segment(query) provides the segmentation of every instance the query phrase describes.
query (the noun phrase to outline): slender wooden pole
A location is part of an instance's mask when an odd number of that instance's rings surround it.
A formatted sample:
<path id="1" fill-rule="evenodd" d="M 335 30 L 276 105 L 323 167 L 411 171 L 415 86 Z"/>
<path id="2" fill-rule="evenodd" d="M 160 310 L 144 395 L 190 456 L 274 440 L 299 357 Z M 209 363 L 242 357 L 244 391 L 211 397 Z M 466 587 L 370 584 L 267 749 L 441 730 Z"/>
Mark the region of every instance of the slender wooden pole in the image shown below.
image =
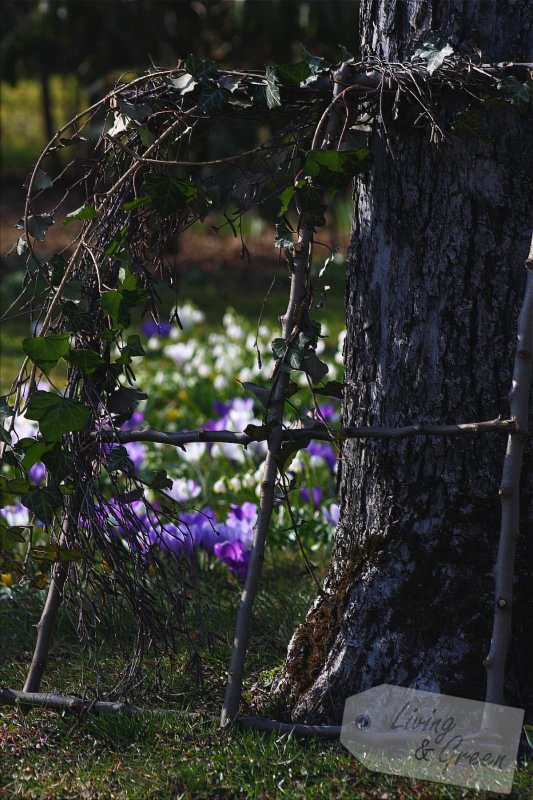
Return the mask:
<path id="1" fill-rule="evenodd" d="M 499 492 L 501 500 L 501 528 L 496 562 L 494 571 L 495 583 L 495 594 L 493 628 L 489 653 L 485 661 L 487 676 L 486 703 L 500 704 L 504 702 L 504 690 L 506 659 L 511 635 L 512 603 L 515 549 L 519 534 L 520 476 L 528 428 L 528 418 L 533 359 L 533 239 L 526 265 L 527 275 L 525 292 L 517 327 L 517 343 L 510 395 L 510 411 L 517 424 L 517 430 L 509 434 L 507 447 L 504 459 L 502 479 Z"/>

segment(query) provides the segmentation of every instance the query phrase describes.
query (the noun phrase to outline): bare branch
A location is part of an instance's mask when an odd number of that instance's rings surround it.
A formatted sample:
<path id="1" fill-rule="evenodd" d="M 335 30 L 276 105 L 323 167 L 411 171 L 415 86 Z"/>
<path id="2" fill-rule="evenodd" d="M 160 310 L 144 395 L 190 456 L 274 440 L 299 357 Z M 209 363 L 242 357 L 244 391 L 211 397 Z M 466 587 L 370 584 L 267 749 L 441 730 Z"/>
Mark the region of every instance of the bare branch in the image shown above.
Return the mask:
<path id="1" fill-rule="evenodd" d="M 493 433 L 508 434 L 519 430 L 517 423 L 514 419 L 503 420 L 498 418 L 493 420 L 467 423 L 448 424 L 430 423 L 417 423 L 401 427 L 349 427 L 321 429 L 284 429 L 281 434 L 282 442 L 303 440 L 340 441 L 351 439 L 395 439 L 412 438 L 418 436 L 434 436 L 449 437 Z M 269 434 L 251 435 L 244 432 L 237 432 L 226 430 L 200 430 L 176 432 L 166 432 L 151 428 L 121 432 L 103 431 L 91 434 L 91 438 L 104 442 L 117 442 L 122 444 L 132 442 L 143 442 L 164 444 L 181 447 L 187 444 L 200 442 L 207 443 L 226 443 L 246 446 L 253 442 L 266 440 Z M 531 435 L 522 431 L 525 436 Z"/>

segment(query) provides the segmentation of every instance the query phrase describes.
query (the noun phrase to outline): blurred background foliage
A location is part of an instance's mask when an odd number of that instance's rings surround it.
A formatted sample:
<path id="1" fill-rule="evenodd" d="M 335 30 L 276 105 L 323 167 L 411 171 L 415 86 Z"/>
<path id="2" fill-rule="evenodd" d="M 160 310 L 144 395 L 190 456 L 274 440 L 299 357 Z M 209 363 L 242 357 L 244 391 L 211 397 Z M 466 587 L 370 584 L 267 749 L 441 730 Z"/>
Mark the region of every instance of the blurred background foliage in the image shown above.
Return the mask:
<path id="1" fill-rule="evenodd" d="M 142 71 L 150 66 L 171 67 L 191 52 L 234 67 L 263 68 L 265 64 L 294 62 L 300 59 L 300 45 L 335 62 L 340 60 L 340 44 L 353 52 L 356 40 L 358 0 L 5 0 L 2 7 L 3 29 L 0 45 L 0 64 L 2 76 L 2 176 L 17 178 L 27 170 L 56 129 L 81 109 L 107 92 L 118 78 Z"/>

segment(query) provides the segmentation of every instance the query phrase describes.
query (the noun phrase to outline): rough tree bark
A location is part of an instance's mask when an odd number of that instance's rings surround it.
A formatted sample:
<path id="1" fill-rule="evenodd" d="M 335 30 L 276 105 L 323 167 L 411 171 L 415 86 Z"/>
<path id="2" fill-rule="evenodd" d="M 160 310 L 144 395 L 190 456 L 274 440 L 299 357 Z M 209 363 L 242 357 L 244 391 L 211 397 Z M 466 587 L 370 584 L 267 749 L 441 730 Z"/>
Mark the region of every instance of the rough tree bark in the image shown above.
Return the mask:
<path id="1" fill-rule="evenodd" d="M 474 136 L 450 136 L 439 148 L 429 142 L 428 130 L 412 127 L 413 115 L 404 104 L 396 121 L 384 110 L 386 130 L 378 119 L 371 136 L 372 165 L 368 174 L 356 182 L 352 239 L 348 256 L 345 364 L 346 395 L 342 424 L 405 425 L 409 420 L 449 422 L 507 416 L 517 317 L 526 281 L 524 261 L 528 253 L 532 220 L 530 177 L 532 171 L 531 120 L 498 106 L 484 116 L 486 141 Z M 486 681 L 483 663 L 489 650 L 494 598 L 493 570 L 500 524 L 499 488 L 505 444 L 499 436 L 458 440 L 425 437 L 396 442 L 351 441 L 344 444 L 339 483 L 341 514 L 331 565 L 324 586 L 331 602 L 318 598 L 290 642 L 287 661 L 272 691 L 286 701 L 293 721 L 339 723 L 347 696 L 384 682 L 482 700 Z M 479 46 L 485 62 L 532 61 L 533 8 L 529 0 L 362 0 L 361 15 L 363 53 L 395 61 L 409 61 L 416 38 L 426 32 L 438 32 L 455 46 Z M 513 616 L 513 635 L 508 662 L 509 703 L 522 704 L 530 691 L 533 630 L 533 536 L 532 446 L 529 440 L 522 473 L 521 535 L 518 547 Z M 439 97 L 439 111 L 446 120 L 463 104 L 450 94 Z"/>

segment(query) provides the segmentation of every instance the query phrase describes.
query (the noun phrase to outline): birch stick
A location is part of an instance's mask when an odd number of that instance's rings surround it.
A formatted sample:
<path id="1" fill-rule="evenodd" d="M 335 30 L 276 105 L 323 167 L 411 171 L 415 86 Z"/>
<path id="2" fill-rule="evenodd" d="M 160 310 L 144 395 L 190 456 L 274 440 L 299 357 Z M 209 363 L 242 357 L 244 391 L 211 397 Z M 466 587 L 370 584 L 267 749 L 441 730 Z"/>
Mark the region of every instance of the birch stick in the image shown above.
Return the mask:
<path id="1" fill-rule="evenodd" d="M 533 238 L 531 248 L 525 264 L 527 271 L 526 287 L 517 327 L 517 340 L 511 388 L 509 396 L 511 415 L 517 423 L 517 430 L 509 434 L 503 467 L 502 481 L 499 492 L 501 500 L 501 528 L 496 562 L 494 570 L 495 592 L 493 627 L 489 653 L 485 661 L 487 680 L 485 699 L 487 703 L 500 704 L 504 702 L 504 690 L 506 659 L 511 636 L 514 560 L 517 540 L 519 535 L 520 499 L 519 491 L 521 470 L 528 429 L 528 415 L 533 356 Z"/>

